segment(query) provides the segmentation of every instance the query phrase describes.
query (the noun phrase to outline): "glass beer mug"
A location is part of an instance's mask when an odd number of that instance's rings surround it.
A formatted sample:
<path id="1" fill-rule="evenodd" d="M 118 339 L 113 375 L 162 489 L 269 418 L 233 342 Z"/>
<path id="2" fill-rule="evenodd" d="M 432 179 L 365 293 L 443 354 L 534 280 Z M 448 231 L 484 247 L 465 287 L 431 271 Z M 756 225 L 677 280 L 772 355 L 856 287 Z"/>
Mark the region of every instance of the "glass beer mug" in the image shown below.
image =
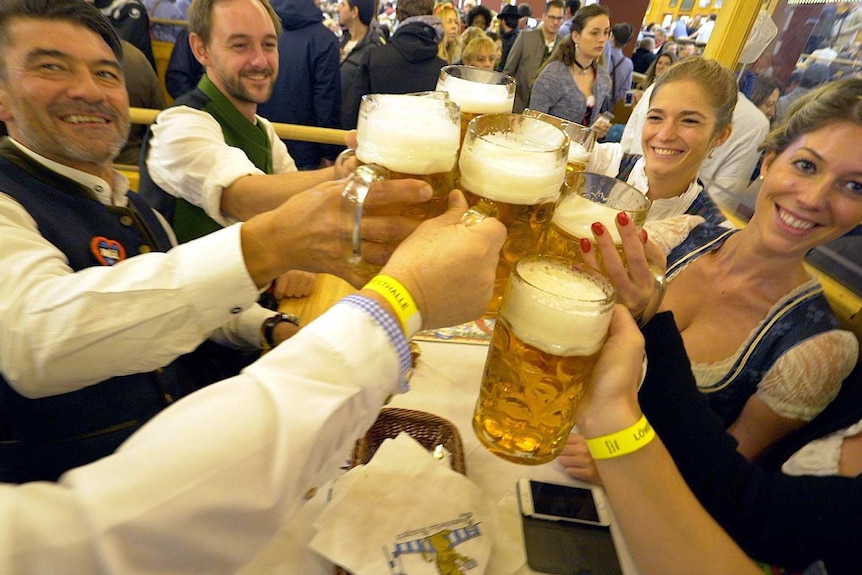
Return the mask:
<path id="1" fill-rule="evenodd" d="M 508 234 L 501 251 L 496 277 L 494 295 L 485 314 L 490 318 L 495 314 L 512 267 L 519 258 L 536 251 L 540 238 L 549 222 L 565 176 L 568 147 L 568 138 L 561 130 L 545 122 L 519 114 L 486 114 L 475 118 L 470 122 L 459 160 L 460 184 L 470 206 L 481 204 L 493 204 L 496 217 L 506 226 Z"/>
<path id="2" fill-rule="evenodd" d="M 446 210 L 448 194 L 455 186 L 457 175 L 457 162 L 459 142 L 459 107 L 442 92 L 426 92 L 415 94 L 398 95 L 390 94 L 375 94 L 363 96 L 358 117 L 356 158 L 359 165 L 376 165 L 386 169 L 388 179 L 414 178 L 427 182 L 434 191 L 433 197 L 426 207 L 428 212 L 421 215 L 426 218 L 442 214 Z"/>
<path id="3" fill-rule="evenodd" d="M 494 328 L 472 422 L 477 437 L 488 450 L 508 461 L 527 464 L 541 464 L 552 460 L 560 453 L 573 426 L 575 409 L 594 367 L 608 330 L 615 298 L 615 289 L 602 275 L 588 269 L 581 269 L 569 260 L 547 255 L 532 255 L 519 260 L 510 277 Z"/>
<path id="4" fill-rule="evenodd" d="M 596 139 L 595 132 L 589 127 L 545 113 L 527 109 L 524 114 L 550 123 L 561 129 L 569 136 L 570 142 L 566 172 L 565 187 L 574 188 L 580 184 L 580 174 L 586 171 L 591 158 Z"/>
<path id="5" fill-rule="evenodd" d="M 541 242 L 541 252 L 568 258 L 579 262 L 583 260 L 579 240 L 583 238 L 594 240 L 591 227 L 594 222 L 601 222 L 614 240 L 621 257 L 624 257 L 621 240 L 616 225 L 617 214 L 622 211 L 626 212 L 639 231 L 646 220 L 651 204 L 650 200 L 640 191 L 626 183 L 611 177 L 588 172 L 580 175 L 576 187 L 564 189 L 555 207 L 551 223 L 548 227 Z M 595 252 L 600 259 L 600 251 Z"/>
<path id="6" fill-rule="evenodd" d="M 466 136 L 467 126 L 471 120 L 481 114 L 494 113 L 511 113 L 513 109 L 516 83 L 514 78 L 500 72 L 461 65 L 450 65 L 441 68 L 437 84 L 436 90 L 447 92 L 451 100 L 458 104 L 461 110 L 461 141 Z"/>
<path id="7" fill-rule="evenodd" d="M 342 194 L 342 236 L 346 239 L 345 250 L 349 263 L 354 266 L 364 266 L 369 268 L 359 273 L 374 275 L 374 267 L 362 262 L 360 227 L 363 213 L 367 213 L 364 204 L 371 183 L 385 179 L 411 178 L 427 182 L 433 190 L 433 198 L 424 204 L 408 205 L 395 205 L 375 208 L 374 213 L 381 215 L 390 214 L 410 216 L 422 220 L 442 214 L 446 210 L 448 195 L 456 186 L 458 165 L 457 161 L 460 142 L 460 109 L 442 92 L 425 92 L 416 94 L 374 94 L 362 96 L 357 127 L 357 149 L 346 153 L 355 153 L 358 167 L 349 178 Z"/>

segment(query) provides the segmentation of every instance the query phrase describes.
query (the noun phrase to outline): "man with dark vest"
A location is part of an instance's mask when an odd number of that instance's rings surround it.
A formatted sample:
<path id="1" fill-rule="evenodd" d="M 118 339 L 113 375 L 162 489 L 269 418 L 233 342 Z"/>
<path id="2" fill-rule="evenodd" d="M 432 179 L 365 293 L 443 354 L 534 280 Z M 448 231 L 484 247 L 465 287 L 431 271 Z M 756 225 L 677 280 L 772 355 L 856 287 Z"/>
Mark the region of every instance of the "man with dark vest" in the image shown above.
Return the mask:
<path id="1" fill-rule="evenodd" d="M 83 0 L 5 0 L 0 7 L 0 116 L 10 135 L 0 141 L 0 304 L 0 481 L 54 480 L 67 469 L 88 463 L 108 454 L 152 416 L 195 387 L 185 356 L 209 338 L 235 347 L 258 348 L 277 344 L 297 331 L 290 318 L 273 314 L 255 304 L 260 290 L 285 271 L 293 269 L 336 274 L 357 285 L 363 283 L 338 256 L 342 248 L 336 227 L 342 184 L 333 181 L 293 197 L 277 209 L 175 248 L 172 229 L 139 196 L 128 191 L 128 181 L 111 166 L 129 133 L 128 98 L 121 63 L 123 46 L 107 19 Z M 369 261 L 381 264 L 417 223 L 406 219 L 371 217 L 363 225 L 363 251 Z M 415 180 L 375 183 L 369 202 L 388 202 L 394 196 L 410 202 L 430 199 L 430 187 Z"/>
<path id="2" fill-rule="evenodd" d="M 184 242 L 274 208 L 296 193 L 345 175 L 336 167 L 299 172 L 284 143 L 277 137 L 270 122 L 257 115 L 257 106 L 270 98 L 279 68 L 278 37 L 282 30 L 280 21 L 268 0 L 195 0 L 189 10 L 189 43 L 195 56 L 206 70 L 196 89 L 175 101 L 175 105 L 159 114 L 151 128 L 150 137 L 142 153 L 140 193 L 165 216 L 175 229 L 179 241 Z"/>

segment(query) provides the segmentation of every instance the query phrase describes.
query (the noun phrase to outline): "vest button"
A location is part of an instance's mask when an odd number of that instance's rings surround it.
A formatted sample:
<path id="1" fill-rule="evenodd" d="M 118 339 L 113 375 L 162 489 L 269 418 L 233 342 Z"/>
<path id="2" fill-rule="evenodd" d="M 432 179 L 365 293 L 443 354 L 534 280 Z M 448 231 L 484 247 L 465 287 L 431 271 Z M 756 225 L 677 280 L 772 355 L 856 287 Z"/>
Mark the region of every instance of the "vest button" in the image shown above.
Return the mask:
<path id="1" fill-rule="evenodd" d="M 140 254 L 150 253 L 152 250 L 151 246 L 145 245 L 141 245 L 138 249 Z"/>
<path id="2" fill-rule="evenodd" d="M 119 220 L 121 224 L 128 227 L 128 226 L 132 226 L 134 222 L 134 220 L 131 216 L 127 215 L 122 215 Z"/>

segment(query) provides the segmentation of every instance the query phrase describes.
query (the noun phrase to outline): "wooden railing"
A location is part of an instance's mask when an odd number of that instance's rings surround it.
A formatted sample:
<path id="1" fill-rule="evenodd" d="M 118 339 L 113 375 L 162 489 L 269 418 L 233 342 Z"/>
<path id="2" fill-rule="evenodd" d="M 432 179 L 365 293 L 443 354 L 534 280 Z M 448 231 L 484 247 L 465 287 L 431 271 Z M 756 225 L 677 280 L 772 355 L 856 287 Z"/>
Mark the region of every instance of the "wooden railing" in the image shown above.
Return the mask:
<path id="1" fill-rule="evenodd" d="M 279 138 L 328 144 L 345 145 L 346 130 L 280 123 L 272 123 L 274 129 Z M 133 124 L 152 124 L 160 110 L 141 108 L 130 108 L 130 119 Z"/>
<path id="2" fill-rule="evenodd" d="M 272 123 L 274 129 L 279 138 L 286 139 L 338 145 L 346 145 L 346 130 L 280 123 Z M 130 119 L 133 124 L 142 124 L 147 125 L 152 124 L 160 110 L 141 108 L 130 108 Z M 128 178 L 132 190 L 138 190 L 139 182 L 139 166 L 115 164 L 114 167 Z"/>

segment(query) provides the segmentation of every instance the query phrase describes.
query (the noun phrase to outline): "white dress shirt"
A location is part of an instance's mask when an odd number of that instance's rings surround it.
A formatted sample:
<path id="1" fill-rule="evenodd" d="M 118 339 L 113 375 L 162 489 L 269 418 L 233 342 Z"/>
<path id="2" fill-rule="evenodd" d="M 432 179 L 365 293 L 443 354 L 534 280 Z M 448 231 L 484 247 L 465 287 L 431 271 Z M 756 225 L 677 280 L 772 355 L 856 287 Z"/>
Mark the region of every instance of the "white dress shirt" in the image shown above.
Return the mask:
<path id="1" fill-rule="evenodd" d="M 233 574 L 265 546 L 301 505 L 308 490 L 326 481 L 350 453 L 353 442 L 370 427 L 387 396 L 397 391 L 404 369 L 393 346 L 406 347 L 406 341 L 394 341 L 366 311 L 342 302 L 234 378 L 209 386 L 168 407 L 126 441 L 115 454 L 66 473 L 58 483 L 39 482 L 18 486 L 0 485 L 0 573 L 17 575 L 75 573 L 122 575 L 129 574 Z"/>
<path id="2" fill-rule="evenodd" d="M 17 392 L 32 399 L 74 391 L 115 376 L 151 371 L 192 350 L 211 335 L 215 341 L 239 347 L 259 347 L 261 324 L 272 313 L 255 304 L 259 293 L 246 268 L 241 251 L 239 224 L 174 248 L 166 253 L 154 252 L 131 257 L 114 266 L 92 267 L 74 273 L 63 253 L 41 235 L 33 218 L 18 202 L 0 191 L 0 269 L 5 270 L 0 276 L 0 372 Z M 26 153 L 50 169 L 87 186 L 105 205 L 127 205 L 128 180 L 117 172 L 112 186 L 99 178 L 48 160 L 18 145 Z"/>
<path id="3" fill-rule="evenodd" d="M 698 176 L 715 202 L 721 207 L 733 211 L 739 203 L 739 195 L 745 191 L 750 183 L 752 174 L 760 156 L 758 148 L 769 132 L 769 121 L 763 113 L 740 92 L 734 111 L 732 120 L 733 130 L 727 141 L 715 148 L 712 154 L 703 161 Z M 626 153 L 643 154 L 641 137 L 654 85 L 651 85 L 644 93 L 627 121 L 621 141 L 623 149 Z"/>
<path id="4" fill-rule="evenodd" d="M 214 220 L 222 226 L 227 226 L 238 221 L 220 211 L 222 191 L 243 176 L 264 174 L 249 159 L 243 150 L 226 144 L 221 127 L 217 120 L 209 113 L 186 106 L 176 106 L 160 112 L 151 128 L 147 160 L 147 168 L 153 181 L 166 192 L 176 197 L 180 197 L 201 208 Z M 262 117 L 256 116 L 256 120 L 264 127 L 270 141 L 272 153 L 273 173 L 278 174 L 297 171 L 296 164 L 290 156 L 284 143 L 277 137 L 271 124 Z"/>

